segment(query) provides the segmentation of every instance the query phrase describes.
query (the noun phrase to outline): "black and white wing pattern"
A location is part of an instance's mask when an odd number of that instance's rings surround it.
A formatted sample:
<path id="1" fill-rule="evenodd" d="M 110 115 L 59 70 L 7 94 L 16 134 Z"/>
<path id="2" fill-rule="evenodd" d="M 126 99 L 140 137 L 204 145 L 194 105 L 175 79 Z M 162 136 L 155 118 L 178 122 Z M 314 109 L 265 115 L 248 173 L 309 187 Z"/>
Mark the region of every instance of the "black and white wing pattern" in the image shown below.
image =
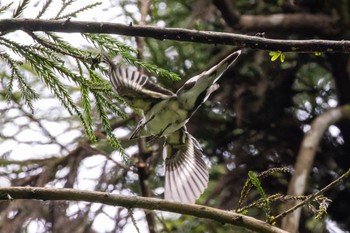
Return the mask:
<path id="1" fill-rule="evenodd" d="M 241 50 L 233 52 L 226 57 L 217 64 L 212 67 L 206 71 L 189 79 L 176 93 L 179 101 L 184 108 L 189 110 L 191 114 L 188 116 L 191 116 L 208 98 L 212 92 L 216 90 L 219 86 L 216 82 L 222 75 L 237 59 L 241 55 Z"/>
<path id="2" fill-rule="evenodd" d="M 142 109 L 145 111 L 153 105 L 153 104 L 165 99 L 167 99 L 176 96 L 173 92 L 162 87 L 153 82 L 147 75 L 141 73 L 133 67 L 128 67 L 124 65 L 120 64 L 115 64 L 106 54 L 102 54 L 103 60 L 108 63 L 110 67 L 109 76 L 110 81 L 114 90 L 121 96 L 133 107 Z"/>
<path id="3" fill-rule="evenodd" d="M 195 203 L 195 202 L 207 187 L 209 179 L 208 169 L 203 159 L 201 148 L 197 140 L 188 133 L 185 127 L 184 127 L 170 135 L 167 136 L 163 150 L 163 155 L 165 162 L 165 199 L 185 203 Z"/>

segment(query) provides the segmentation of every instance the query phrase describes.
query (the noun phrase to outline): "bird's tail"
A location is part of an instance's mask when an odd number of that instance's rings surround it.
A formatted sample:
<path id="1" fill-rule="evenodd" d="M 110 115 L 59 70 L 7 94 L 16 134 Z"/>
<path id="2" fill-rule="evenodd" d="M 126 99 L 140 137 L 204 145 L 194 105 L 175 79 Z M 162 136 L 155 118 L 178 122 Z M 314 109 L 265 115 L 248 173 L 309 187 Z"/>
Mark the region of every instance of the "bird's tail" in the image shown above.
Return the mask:
<path id="1" fill-rule="evenodd" d="M 201 148 L 197 140 L 190 135 L 184 127 L 167 137 L 163 151 L 163 154 L 165 162 L 165 199 L 185 203 L 189 203 L 193 204 L 199 197 L 207 187 L 209 179 L 208 169 L 203 159 Z"/>

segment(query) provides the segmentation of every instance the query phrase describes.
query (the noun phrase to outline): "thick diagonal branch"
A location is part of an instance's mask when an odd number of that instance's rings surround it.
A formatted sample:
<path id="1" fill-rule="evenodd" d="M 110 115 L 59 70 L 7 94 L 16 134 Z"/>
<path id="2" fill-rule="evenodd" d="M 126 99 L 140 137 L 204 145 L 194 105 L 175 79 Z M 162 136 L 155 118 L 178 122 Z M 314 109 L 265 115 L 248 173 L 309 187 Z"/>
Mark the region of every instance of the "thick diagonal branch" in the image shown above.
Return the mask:
<path id="1" fill-rule="evenodd" d="M 267 223 L 248 216 L 235 213 L 232 211 L 226 211 L 205 206 L 187 204 L 175 203 L 159 199 L 133 196 L 129 196 L 93 191 L 84 191 L 72 189 L 36 188 L 38 187 L 10 187 L 8 188 L 0 188 L 0 200 L 26 199 L 49 200 L 83 201 L 94 203 L 101 203 L 114 206 L 121 206 L 127 208 L 141 208 L 155 210 L 169 211 L 175 213 L 186 214 L 202 218 L 206 218 L 221 222 L 239 226 L 262 233 L 288 233 Z"/>
<path id="2" fill-rule="evenodd" d="M 201 31 L 178 28 L 162 28 L 150 26 L 125 25 L 123 24 L 102 22 L 78 21 L 65 20 L 67 21 L 53 20 L 23 19 L 4 19 L 0 21 L 0 32 L 6 32 L 18 30 L 31 31 L 44 31 L 74 33 L 98 33 L 115 34 L 133 36 L 148 37 L 161 40 L 169 40 L 184 41 L 198 43 L 232 45 L 240 47 L 249 47 L 253 49 L 258 49 L 272 51 L 295 52 L 329 52 L 350 53 L 350 41 L 313 40 L 284 40 L 270 39 L 254 36 L 249 36 L 240 34 L 206 31 Z"/>

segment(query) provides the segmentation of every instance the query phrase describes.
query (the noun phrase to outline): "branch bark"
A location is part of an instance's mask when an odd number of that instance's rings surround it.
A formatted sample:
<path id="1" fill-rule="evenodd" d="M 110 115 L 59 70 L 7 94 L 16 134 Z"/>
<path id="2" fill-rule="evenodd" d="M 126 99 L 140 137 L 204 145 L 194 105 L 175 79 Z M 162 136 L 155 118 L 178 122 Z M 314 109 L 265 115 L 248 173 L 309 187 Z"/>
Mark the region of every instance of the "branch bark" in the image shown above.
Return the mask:
<path id="1" fill-rule="evenodd" d="M 228 0 L 214 0 L 213 3 L 221 13 L 223 18 L 228 25 L 232 28 L 235 28 L 239 22 L 241 16 L 239 12 L 236 10 L 235 9 L 232 3 L 232 1 Z"/>
<path id="2" fill-rule="evenodd" d="M 260 15 L 242 15 L 237 26 L 240 30 L 245 31 L 254 31 L 259 30 L 259 32 L 275 32 L 282 33 L 287 32 L 288 34 L 295 33 L 306 33 L 309 35 L 319 35 L 327 36 L 336 35 L 339 30 L 336 23 L 332 18 L 327 15 L 319 14 L 299 13 L 287 14 L 282 14 Z"/>
<path id="3" fill-rule="evenodd" d="M 136 164 L 137 169 L 137 173 L 139 177 L 139 183 L 142 196 L 147 197 L 151 197 L 151 192 L 149 186 L 149 180 L 148 180 L 150 172 L 148 161 L 147 161 L 152 154 L 152 151 L 147 149 L 146 142 L 145 138 L 138 138 L 138 151 L 137 158 L 138 162 Z M 146 19 L 150 9 L 150 0 L 138 0 L 138 6 L 141 14 L 141 18 L 139 22 L 140 26 L 146 25 Z M 155 222 L 155 213 L 152 211 L 144 210 L 145 215 L 146 219 L 148 225 L 149 233 L 156 233 L 155 228 L 156 223 Z M 137 51 L 138 51 L 137 56 L 138 60 L 143 60 L 144 56 L 145 42 L 144 38 L 136 37 Z M 143 72 L 143 69 L 140 70 Z"/>
<path id="4" fill-rule="evenodd" d="M 287 32 L 288 34 L 295 33 L 301 33 L 309 35 L 328 36 L 333 36 L 340 32 L 337 22 L 337 20 L 328 15 L 322 14 L 298 13 L 284 13 L 265 15 L 242 15 L 234 8 L 234 4 L 229 0 L 214 0 L 213 3 L 221 13 L 224 20 L 231 28 L 246 32 L 260 32 L 283 33 Z"/>
<path id="5" fill-rule="evenodd" d="M 177 28 L 162 28 L 150 26 L 124 25 L 124 24 L 101 22 L 61 20 L 18 19 L 4 19 L 0 21 L 0 32 L 4 33 L 17 30 L 30 31 L 44 31 L 72 33 L 95 33 L 116 34 L 130 36 L 148 37 L 161 40 L 171 40 L 210 44 L 215 44 L 232 45 L 240 47 L 248 47 L 256 49 L 272 51 L 295 52 L 329 52 L 350 53 L 350 41 L 312 40 L 286 40 L 270 39 L 254 36 L 250 36 L 239 34 L 208 31 L 201 31 Z"/>
<path id="6" fill-rule="evenodd" d="M 262 233 L 287 233 L 287 232 L 260 220 L 247 216 L 235 213 L 236 212 L 222 210 L 200 205 L 185 204 L 166 201 L 161 199 L 132 196 L 127 196 L 116 194 L 92 191 L 86 191 L 71 189 L 58 189 L 50 188 L 28 187 L 10 187 L 6 188 L 0 188 L 0 200 L 26 199 L 49 200 L 83 201 L 94 203 L 100 203 L 115 206 L 121 206 L 127 208 L 141 208 L 153 210 L 159 210 L 190 215 L 202 218 L 206 218 L 221 222 L 239 226 Z"/>
<path id="7" fill-rule="evenodd" d="M 344 118 L 350 119 L 350 105 L 346 105 L 341 107 L 340 107 L 329 110 L 318 117 L 312 122 L 310 130 L 306 133 L 303 140 L 298 154 L 297 159 L 295 166 L 295 171 L 288 188 L 288 195 L 297 196 L 304 195 L 305 190 L 307 185 L 307 180 L 311 171 L 314 160 L 318 146 L 322 137 L 329 126 Z M 282 228 L 291 233 L 298 232 L 301 209 L 299 208 L 289 215 L 284 218 L 282 224 Z M 286 205 L 286 210 L 297 204 L 297 202 L 291 202 Z"/>

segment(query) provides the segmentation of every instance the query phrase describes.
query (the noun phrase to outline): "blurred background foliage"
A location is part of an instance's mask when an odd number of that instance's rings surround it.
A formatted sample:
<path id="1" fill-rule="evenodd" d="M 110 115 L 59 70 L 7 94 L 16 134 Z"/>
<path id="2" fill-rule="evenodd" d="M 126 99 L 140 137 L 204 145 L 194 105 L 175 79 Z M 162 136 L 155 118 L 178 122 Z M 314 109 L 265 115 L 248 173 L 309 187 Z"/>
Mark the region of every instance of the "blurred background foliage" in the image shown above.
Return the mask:
<path id="1" fill-rule="evenodd" d="M 122 49 L 116 45 L 112 49 L 111 40 L 88 37 L 95 42 L 77 46 L 70 34 L 60 35 L 64 41 L 77 49 L 63 48 L 67 54 L 56 50 L 46 54 L 57 55 L 56 62 L 62 60 L 61 65 L 83 80 L 71 80 L 58 72 L 53 73 L 83 116 L 69 114 L 38 75 L 24 55 L 9 53 L 20 69 L 24 80 L 38 95 L 32 103 L 33 114 L 20 86 L 14 86 L 10 95 L 7 91 L 12 78 L 6 55 L 0 56 L 2 63 L 0 86 L 0 185 L 23 185 L 88 189 L 132 195 L 143 195 L 162 198 L 163 192 L 162 161 L 160 152 L 161 142 L 148 145 L 150 150 L 144 150 L 137 141 L 127 141 L 127 134 L 134 128 L 138 117 L 110 91 L 102 63 L 96 71 L 89 68 L 97 54 L 100 48 L 92 45 L 105 43 L 111 54 L 116 55 Z M 197 203 L 229 210 L 236 209 L 242 188 L 248 176 L 248 171 L 260 172 L 275 167 L 293 167 L 303 135 L 310 127 L 311 121 L 328 109 L 350 103 L 349 56 L 339 54 L 299 54 L 287 53 L 284 64 L 278 60 L 271 62 L 270 51 L 257 51 L 246 48 L 238 61 L 219 81 L 220 87 L 192 118 L 188 125 L 189 131 L 201 142 L 210 167 L 210 185 Z M 157 26 L 240 33 L 251 35 L 264 32 L 267 38 L 298 39 L 317 38 L 339 40 L 349 40 L 349 25 L 350 3 L 346 1 L 315 0 L 235 1 L 182 0 L 178 1 L 157 0 L 149 2 L 144 24 Z M 0 202 L 0 232 L 131 232 L 136 231 L 131 222 L 132 215 L 142 231 L 157 232 L 245 232 L 244 230 L 203 219 L 157 212 L 144 212 L 135 210 L 133 216 L 128 210 L 95 204 L 59 202 L 48 202 L 38 205 L 36 201 Z M 181 42 L 165 40 L 144 39 L 144 46 L 140 47 L 134 37 L 112 36 L 113 40 L 123 43 L 142 53 L 143 63 L 136 63 L 147 70 L 147 64 L 152 64 L 179 75 L 182 79 L 178 81 L 163 77 L 157 80 L 165 86 L 175 91 L 189 78 L 215 64 L 234 48 L 228 46 Z M 341 122 L 336 125 L 332 125 L 322 139 L 307 187 L 307 194 L 320 189 L 349 168 L 350 160 L 350 122 Z M 325 219 L 315 220 L 310 210 L 303 210 L 299 232 L 329 232 L 327 223 L 334 221 L 343 229 L 350 229 L 349 181 L 326 193 L 332 201 Z M 141 19 L 141 6 L 146 1 L 106 1 L 87 10 L 87 15 L 92 14 L 92 20 L 139 24 Z M 277 174 L 261 182 L 266 194 L 286 193 L 290 174 Z M 323 22 L 325 16 L 334 22 L 332 29 L 327 30 L 328 23 L 320 32 L 316 24 L 309 25 L 305 17 L 310 15 Z M 4 39 L 11 39 L 20 44 L 25 43 L 27 37 L 13 32 L 0 35 Z M 127 159 L 109 143 L 114 135 L 124 149 Z M 25 8 L 38 10 L 46 2 L 31 0 Z M 258 209 L 250 209 L 247 214 L 264 220 L 264 212 Z M 284 23 L 275 17 L 271 25 L 263 25 L 265 17 L 284 15 Z M 1 18 L 11 17 L 7 14 L 17 8 L 20 3 L 15 1 L 14 5 L 3 11 Z M 252 191 L 245 203 L 259 199 L 259 192 Z M 273 204 L 274 215 L 281 211 L 281 204 Z M 96 136 L 96 143 L 91 143 L 89 136 L 89 129 Z M 3 54 L 11 50 L 6 43 L 1 43 Z M 80 13 L 68 16 L 84 19 L 85 10 Z M 37 43 L 33 37 L 27 40 L 30 46 Z M 55 18 L 49 11 L 43 19 Z M 18 17 L 29 17 L 25 9 Z M 82 126 L 82 119 L 93 126 Z M 114 132 L 108 136 L 108 126 Z M 56 45 L 60 43 L 58 39 L 51 42 Z M 103 102 L 100 108 L 97 99 Z"/>

